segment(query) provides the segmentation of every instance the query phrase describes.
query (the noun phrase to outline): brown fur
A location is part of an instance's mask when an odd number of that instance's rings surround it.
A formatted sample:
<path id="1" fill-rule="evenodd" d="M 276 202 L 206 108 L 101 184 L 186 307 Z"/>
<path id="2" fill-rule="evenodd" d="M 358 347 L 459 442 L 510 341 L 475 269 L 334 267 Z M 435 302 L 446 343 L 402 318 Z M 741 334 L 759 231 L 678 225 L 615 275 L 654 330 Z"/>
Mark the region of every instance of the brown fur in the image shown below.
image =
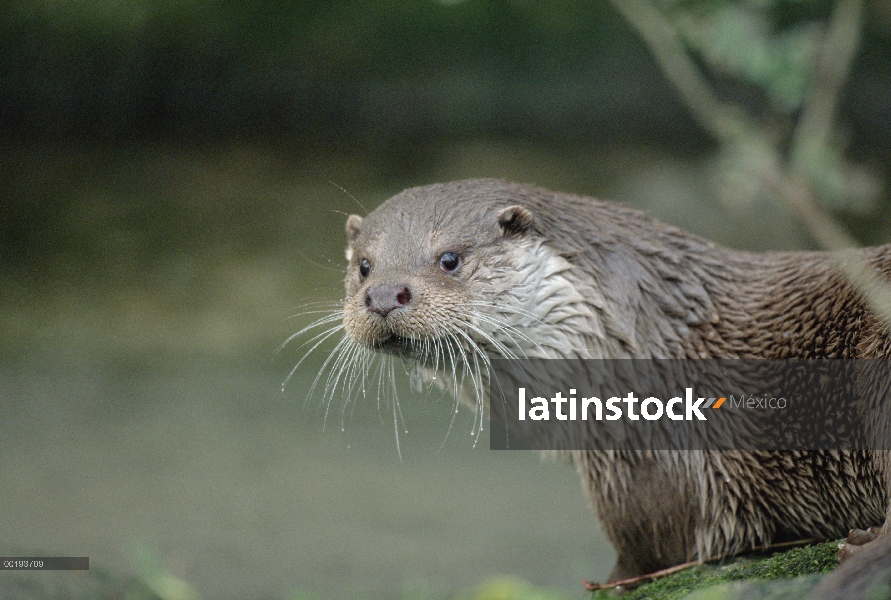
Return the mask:
<path id="1" fill-rule="evenodd" d="M 347 229 L 349 242 L 344 323 L 349 339 L 378 350 L 395 343 L 404 352 L 428 349 L 448 338 L 492 355 L 504 354 L 511 342 L 534 341 L 526 350 L 547 357 L 614 358 L 858 358 L 891 356 L 891 337 L 835 267 L 834 257 L 820 252 L 746 253 L 723 248 L 620 205 L 493 180 L 470 180 L 410 189 L 394 197 L 365 218 L 350 217 Z M 619 556 L 613 579 L 654 571 L 677 563 L 737 552 L 756 545 L 805 536 L 837 539 L 850 529 L 885 522 L 891 481 L 888 453 L 663 451 L 657 452 L 576 452 L 572 455 L 591 503 Z M 383 317 L 367 309 L 366 293 L 374 286 L 402 286 L 411 291 L 411 301 Z M 891 245 L 860 250 L 859 257 L 885 274 L 891 273 Z M 463 265 L 453 273 L 444 272 L 438 261 L 445 251 L 459 254 Z M 358 276 L 360 260 L 367 259 L 372 269 L 366 278 Z M 889 435 L 888 423 L 875 423 L 875 435 Z"/>

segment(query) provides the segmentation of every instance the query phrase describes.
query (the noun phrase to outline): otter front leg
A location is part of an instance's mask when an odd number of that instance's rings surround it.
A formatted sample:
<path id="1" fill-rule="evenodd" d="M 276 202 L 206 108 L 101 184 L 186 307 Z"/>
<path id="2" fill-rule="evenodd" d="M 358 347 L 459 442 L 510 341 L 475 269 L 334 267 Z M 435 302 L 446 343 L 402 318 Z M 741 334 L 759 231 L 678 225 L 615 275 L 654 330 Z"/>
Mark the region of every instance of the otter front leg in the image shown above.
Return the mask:
<path id="1" fill-rule="evenodd" d="M 865 430 L 867 439 L 873 449 L 868 456 L 879 475 L 884 489 L 884 501 L 887 508 L 883 526 L 872 526 L 865 530 L 859 529 L 851 529 L 844 543 L 840 545 L 838 557 L 840 564 L 868 547 L 876 547 L 878 538 L 887 538 L 891 533 L 891 450 L 888 445 L 891 441 L 891 370 L 889 370 L 889 360 L 862 360 L 857 363 L 856 389 L 864 404 Z M 888 356 L 890 350 L 887 338 L 881 355 Z M 883 327 L 881 323 L 876 323 L 877 330 L 882 331 Z"/>
<path id="2" fill-rule="evenodd" d="M 844 543 L 839 546 L 838 560 L 840 564 L 869 548 L 888 543 L 886 538 L 891 537 L 891 451 L 875 450 L 872 455 L 883 475 L 886 486 L 886 501 L 889 502 L 884 525 L 880 526 L 872 526 L 865 530 L 853 528 L 848 534 Z"/>
<path id="3" fill-rule="evenodd" d="M 878 526 L 874 526 L 865 530 L 859 529 L 852 529 L 847 536 L 844 543 L 839 545 L 838 560 L 840 565 L 866 548 L 871 546 L 882 534 L 883 527 Z"/>
<path id="4" fill-rule="evenodd" d="M 603 529 L 617 553 L 617 563 L 610 576 L 610 582 L 646 574 L 695 559 L 695 515 L 699 514 L 699 509 L 691 504 L 691 497 L 683 478 L 672 467 L 675 463 L 661 452 L 641 452 L 600 451 L 572 453 L 576 463 L 593 508 L 600 519 Z"/>

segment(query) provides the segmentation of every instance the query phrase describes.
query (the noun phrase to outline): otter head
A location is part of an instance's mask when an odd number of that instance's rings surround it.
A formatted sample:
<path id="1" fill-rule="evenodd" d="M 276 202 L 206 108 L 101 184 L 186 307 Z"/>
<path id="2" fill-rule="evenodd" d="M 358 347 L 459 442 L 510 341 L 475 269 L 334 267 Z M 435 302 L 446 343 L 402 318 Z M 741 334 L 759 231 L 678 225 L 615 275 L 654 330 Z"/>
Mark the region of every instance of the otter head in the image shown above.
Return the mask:
<path id="1" fill-rule="evenodd" d="M 348 268 L 345 283 L 344 327 L 349 338 L 366 348 L 425 357 L 445 355 L 461 347 L 473 351 L 484 350 L 491 338 L 482 306 L 506 286 L 505 276 L 513 273 L 506 247 L 515 245 L 534 234 L 534 217 L 530 210 L 518 204 L 513 204 L 500 183 L 457 182 L 407 190 L 389 200 L 365 218 L 351 214 L 346 223 Z"/>

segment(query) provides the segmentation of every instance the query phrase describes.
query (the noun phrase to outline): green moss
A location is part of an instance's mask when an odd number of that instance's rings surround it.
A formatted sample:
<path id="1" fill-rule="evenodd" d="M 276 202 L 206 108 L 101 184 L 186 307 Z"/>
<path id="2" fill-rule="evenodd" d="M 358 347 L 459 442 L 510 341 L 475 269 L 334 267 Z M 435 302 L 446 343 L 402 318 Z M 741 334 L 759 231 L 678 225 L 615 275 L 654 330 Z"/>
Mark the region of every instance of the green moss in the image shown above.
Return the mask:
<path id="1" fill-rule="evenodd" d="M 802 598 L 816 583 L 819 575 L 830 571 L 837 566 L 837 542 L 828 542 L 820 544 L 793 549 L 763 558 L 740 558 L 728 563 L 695 567 L 641 586 L 622 595 L 622 600 L 678 600 L 696 592 L 689 600 L 705 600 L 747 597 L 756 597 L 761 600 Z M 593 600 L 603 600 L 616 597 L 609 591 L 598 591 L 593 594 Z M 781 579 L 785 581 L 770 583 L 765 582 Z M 739 584 L 726 585 L 730 582 L 746 582 Z"/>

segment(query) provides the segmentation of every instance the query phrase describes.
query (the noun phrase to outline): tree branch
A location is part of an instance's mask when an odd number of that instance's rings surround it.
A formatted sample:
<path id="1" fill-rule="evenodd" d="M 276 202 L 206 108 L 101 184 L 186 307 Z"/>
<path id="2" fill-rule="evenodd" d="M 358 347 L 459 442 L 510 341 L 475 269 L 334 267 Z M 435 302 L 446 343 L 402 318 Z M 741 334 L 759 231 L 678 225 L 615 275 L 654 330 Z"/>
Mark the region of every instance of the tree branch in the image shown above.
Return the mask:
<path id="1" fill-rule="evenodd" d="M 677 31 L 662 13 L 648 0 L 609 0 L 615 9 L 635 28 L 654 56 L 665 75 L 675 88 L 700 124 L 722 143 L 732 140 L 751 127 L 740 110 L 720 100 L 714 93 L 710 85 L 691 58 L 679 37 Z"/>
<path id="2" fill-rule="evenodd" d="M 860 42 L 860 27 L 863 10 L 863 0 L 840 0 L 833 14 L 819 50 L 812 89 L 796 128 L 791 155 L 793 168 L 800 169 L 805 164 L 810 151 L 830 143 L 836 111 L 844 84 L 848 76 Z"/>

